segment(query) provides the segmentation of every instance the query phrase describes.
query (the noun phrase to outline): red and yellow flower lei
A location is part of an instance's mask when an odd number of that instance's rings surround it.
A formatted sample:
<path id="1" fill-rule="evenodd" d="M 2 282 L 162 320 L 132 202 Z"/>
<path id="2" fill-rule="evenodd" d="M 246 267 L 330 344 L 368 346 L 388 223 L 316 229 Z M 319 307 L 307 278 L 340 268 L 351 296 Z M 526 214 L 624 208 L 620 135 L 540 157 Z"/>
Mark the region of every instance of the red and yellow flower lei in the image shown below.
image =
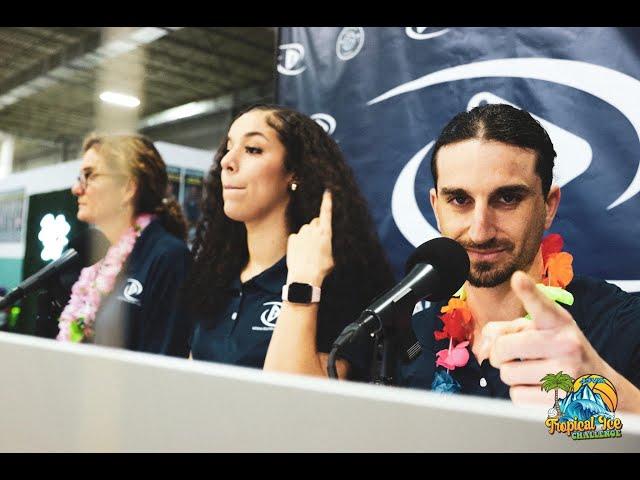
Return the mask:
<path id="1" fill-rule="evenodd" d="M 441 340 L 449 337 L 449 348 L 437 351 L 436 366 L 445 367 L 448 371 L 466 365 L 469 359 L 469 354 L 467 347 L 472 339 L 474 322 L 471 312 L 467 305 L 465 289 L 461 288 L 449 301 L 447 305 L 442 307 L 440 318 L 444 325 L 442 329 L 434 332 L 435 340 Z M 543 262 L 543 275 L 541 281 L 537 286 L 548 297 L 556 301 L 570 305 L 574 302 L 572 295 L 563 289 L 573 280 L 572 255 L 562 251 L 563 240 L 560 234 L 551 234 L 544 238 L 541 244 L 541 250 Z"/>

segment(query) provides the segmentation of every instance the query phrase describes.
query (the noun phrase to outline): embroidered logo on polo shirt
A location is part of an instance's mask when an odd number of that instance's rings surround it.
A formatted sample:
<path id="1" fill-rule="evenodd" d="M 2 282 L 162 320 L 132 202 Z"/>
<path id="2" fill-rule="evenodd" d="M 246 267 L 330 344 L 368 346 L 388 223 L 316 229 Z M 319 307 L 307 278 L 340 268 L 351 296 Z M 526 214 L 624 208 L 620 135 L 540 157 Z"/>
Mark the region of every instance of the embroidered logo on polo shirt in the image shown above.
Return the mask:
<path id="1" fill-rule="evenodd" d="M 123 296 L 119 297 L 119 299 L 135 305 L 140 305 L 141 303 L 139 299 L 135 297 L 140 295 L 143 291 L 143 287 L 141 283 L 137 280 L 132 278 L 128 278 L 127 282 L 123 291 Z"/>
<path id="2" fill-rule="evenodd" d="M 274 301 L 270 302 L 265 302 L 262 306 L 267 307 L 262 313 L 260 317 L 261 323 L 265 326 L 253 326 L 251 330 L 258 331 L 272 331 L 275 327 L 275 323 L 280 313 L 282 302 Z"/>

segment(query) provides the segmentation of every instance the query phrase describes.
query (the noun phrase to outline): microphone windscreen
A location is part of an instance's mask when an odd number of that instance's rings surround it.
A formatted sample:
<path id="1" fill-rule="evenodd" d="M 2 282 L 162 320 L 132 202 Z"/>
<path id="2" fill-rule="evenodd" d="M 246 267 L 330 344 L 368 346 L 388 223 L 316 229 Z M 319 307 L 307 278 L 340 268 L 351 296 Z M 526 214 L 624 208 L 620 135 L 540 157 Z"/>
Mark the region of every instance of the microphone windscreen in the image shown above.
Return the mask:
<path id="1" fill-rule="evenodd" d="M 456 241 L 446 237 L 439 237 L 428 241 L 419 246 L 408 259 L 406 263 L 406 270 L 407 274 L 416 264 L 423 263 L 432 265 L 438 274 L 439 281 L 437 286 L 430 297 L 430 301 L 439 301 L 447 299 L 453 295 L 464 283 L 468 277 L 470 267 L 470 263 L 468 255 L 465 249 Z"/>

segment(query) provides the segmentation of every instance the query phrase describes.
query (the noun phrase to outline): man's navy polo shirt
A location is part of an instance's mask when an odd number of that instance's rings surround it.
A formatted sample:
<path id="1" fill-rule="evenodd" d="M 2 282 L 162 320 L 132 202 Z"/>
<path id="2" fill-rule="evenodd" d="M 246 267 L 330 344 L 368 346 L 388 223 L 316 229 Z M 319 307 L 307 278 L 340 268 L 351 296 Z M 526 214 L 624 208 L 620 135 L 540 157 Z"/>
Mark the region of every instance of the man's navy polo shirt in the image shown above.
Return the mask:
<path id="1" fill-rule="evenodd" d="M 198 319 L 194 331 L 191 345 L 192 355 L 194 359 L 211 361 L 257 368 L 263 368 L 268 346 L 282 306 L 282 288 L 287 279 L 286 257 L 283 257 L 279 262 L 242 284 L 239 276 L 234 279 L 225 291 L 224 304 L 213 315 L 197 314 Z M 364 346 L 357 345 L 339 355 L 349 361 L 354 371 L 363 372 L 369 354 Z M 328 352 L 331 345 L 317 345 L 319 351 Z M 324 327 L 319 320 L 318 331 Z"/>
<path id="2" fill-rule="evenodd" d="M 640 389 L 640 299 L 623 291 L 615 285 L 591 278 L 576 276 L 567 288 L 574 296 L 573 306 L 560 305 L 569 311 L 588 340 L 604 361 Z M 440 308 L 445 304 L 440 301 L 413 315 L 412 323 L 415 334 L 423 350 L 421 354 L 410 363 L 399 365 L 398 385 L 414 388 L 430 389 L 436 368 L 436 352 L 449 347 L 449 339 L 435 341 L 434 332 L 442 329 L 443 323 L 439 318 Z M 470 358 L 466 366 L 452 370 L 450 374 L 457 380 L 461 387 L 461 393 L 492 397 L 509 398 L 509 387 L 501 381 L 499 370 L 491 366 L 487 359 L 479 365 L 474 354 L 470 352 Z"/>
<path id="3" fill-rule="evenodd" d="M 167 232 L 158 220 L 154 220 L 144 229 L 116 280 L 115 286 L 111 294 L 102 301 L 95 322 L 95 344 L 125 348 L 133 350 L 176 356 L 187 357 L 189 352 L 188 341 L 193 328 L 189 317 L 179 303 L 179 292 L 190 266 L 191 255 L 185 242 Z"/>

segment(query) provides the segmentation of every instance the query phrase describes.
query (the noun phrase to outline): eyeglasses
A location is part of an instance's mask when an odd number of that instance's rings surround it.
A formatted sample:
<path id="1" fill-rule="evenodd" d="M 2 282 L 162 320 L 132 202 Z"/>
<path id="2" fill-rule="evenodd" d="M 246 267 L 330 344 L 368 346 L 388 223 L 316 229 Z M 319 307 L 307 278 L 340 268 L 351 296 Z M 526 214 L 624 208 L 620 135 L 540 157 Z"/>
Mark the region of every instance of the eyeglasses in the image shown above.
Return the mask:
<path id="1" fill-rule="evenodd" d="M 121 177 L 125 177 L 128 175 L 117 173 L 101 173 L 89 171 L 89 172 L 85 171 L 81 171 L 77 177 L 76 180 L 79 184 L 83 190 L 86 189 L 90 182 L 94 180 L 97 176 L 110 176 Z"/>

